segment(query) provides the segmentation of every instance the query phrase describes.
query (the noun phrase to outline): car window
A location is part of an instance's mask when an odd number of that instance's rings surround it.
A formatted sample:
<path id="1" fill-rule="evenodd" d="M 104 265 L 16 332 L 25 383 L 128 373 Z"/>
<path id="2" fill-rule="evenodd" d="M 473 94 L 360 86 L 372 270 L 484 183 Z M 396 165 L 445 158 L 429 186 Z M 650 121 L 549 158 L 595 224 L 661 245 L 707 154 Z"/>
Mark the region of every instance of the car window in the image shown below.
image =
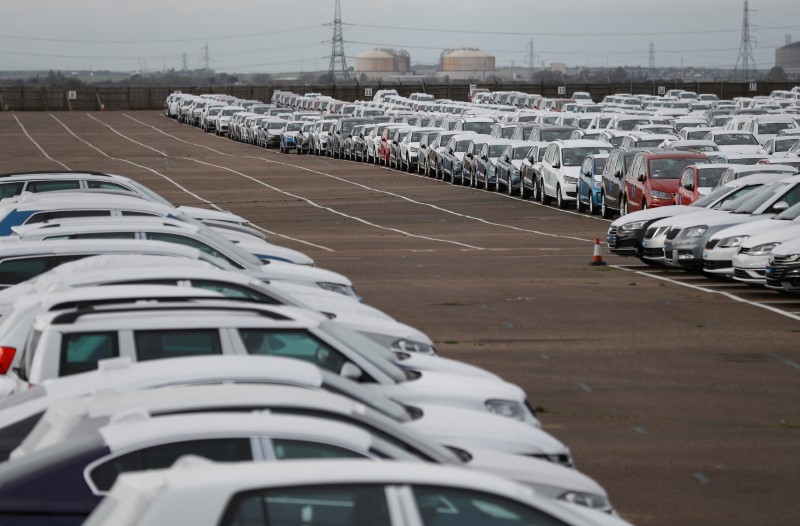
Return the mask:
<path id="1" fill-rule="evenodd" d="M 119 475 L 127 472 L 168 468 L 179 458 L 185 455 L 196 455 L 213 461 L 222 462 L 253 461 L 251 442 L 249 438 L 224 438 L 187 441 L 158 445 L 135 451 L 116 457 L 101 463 L 92 469 L 89 476 L 96 489 L 103 492 L 110 490 Z"/>
<path id="2" fill-rule="evenodd" d="M 160 330 L 134 331 L 137 359 L 139 361 L 202 355 L 215 355 L 222 354 L 219 333 L 218 329 L 194 329 L 190 330 Z"/>
<path id="3" fill-rule="evenodd" d="M 30 181 L 25 190 L 29 192 L 40 193 L 54 191 L 80 189 L 80 182 L 76 180 L 53 180 L 51 181 Z"/>
<path id="4" fill-rule="evenodd" d="M 6 183 L 0 184 L 0 199 L 3 199 L 15 196 L 20 194 L 24 185 L 24 182 L 17 182 L 15 183 Z"/>
<path id="5" fill-rule="evenodd" d="M 428 486 L 414 486 L 413 491 L 423 526 L 459 526 L 463 525 L 502 526 L 518 525 L 531 526 L 567 526 L 564 522 L 543 512 L 514 501 L 497 496 L 471 490 Z"/>
<path id="6" fill-rule="evenodd" d="M 72 234 L 68 236 L 52 236 L 45 238 L 49 240 L 58 239 L 136 239 L 136 232 L 88 232 L 86 233 Z"/>
<path id="7" fill-rule="evenodd" d="M 116 330 L 108 332 L 70 333 L 62 335 L 59 376 L 66 376 L 96 370 L 98 361 L 119 356 L 117 336 Z"/>
<path id="8" fill-rule="evenodd" d="M 328 444 L 307 441 L 283 439 L 273 439 L 271 440 L 276 460 L 309 459 L 334 458 L 367 458 L 365 455 L 340 447 Z"/>
<path id="9" fill-rule="evenodd" d="M 280 303 L 271 297 L 249 288 L 233 284 L 222 282 L 206 280 L 191 280 L 192 287 L 218 292 L 229 298 L 233 298 L 251 300 L 266 304 L 279 305 Z"/>
<path id="10" fill-rule="evenodd" d="M 26 224 L 33 224 L 60 219 L 69 218 L 97 217 L 110 216 L 111 210 L 63 210 L 59 211 L 38 212 L 31 215 L 25 223 Z"/>
<path id="11" fill-rule="evenodd" d="M 146 235 L 148 239 L 178 244 L 188 246 L 199 250 L 212 256 L 228 260 L 228 258 L 211 247 L 200 241 L 185 236 L 167 233 L 155 232 L 148 232 Z"/>
<path id="12" fill-rule="evenodd" d="M 0 261 L 0 284 L 7 285 L 15 285 L 49 270 L 51 256 L 36 257 L 12 259 L 8 259 Z"/>
<path id="13" fill-rule="evenodd" d="M 298 359 L 313 363 L 317 366 L 338 374 L 346 360 L 340 353 L 307 331 L 303 330 L 277 330 L 255 329 L 240 329 L 239 334 L 249 354 L 279 356 Z"/>
<path id="14" fill-rule="evenodd" d="M 236 495 L 232 498 L 221 521 L 219 526 L 285 526 L 292 525 L 315 526 L 392 526 L 386 501 L 385 491 L 383 485 L 327 485 L 269 489 L 244 492 Z"/>
<path id="15" fill-rule="evenodd" d="M 158 214 L 138 211 L 122 211 L 121 214 L 123 216 L 148 217 L 163 217 Z"/>

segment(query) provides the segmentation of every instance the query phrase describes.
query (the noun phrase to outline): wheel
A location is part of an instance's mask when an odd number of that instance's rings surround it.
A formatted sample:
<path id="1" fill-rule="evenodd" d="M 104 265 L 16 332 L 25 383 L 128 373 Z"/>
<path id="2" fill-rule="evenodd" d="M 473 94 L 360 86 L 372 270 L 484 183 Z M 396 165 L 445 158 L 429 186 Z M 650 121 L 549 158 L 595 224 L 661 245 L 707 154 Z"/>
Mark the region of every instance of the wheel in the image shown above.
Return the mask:
<path id="1" fill-rule="evenodd" d="M 628 204 L 627 199 L 622 198 L 622 204 L 620 210 L 620 216 L 624 216 L 628 214 Z"/>
<path id="2" fill-rule="evenodd" d="M 552 201 L 552 198 L 546 194 L 546 192 L 542 183 L 540 183 L 542 182 L 538 183 L 538 190 L 540 194 L 540 199 L 541 203 L 546 205 L 550 205 Z"/>
<path id="3" fill-rule="evenodd" d="M 521 178 L 520 183 L 520 194 L 521 198 L 526 200 L 531 198 L 532 194 L 532 191 L 526 188 Z"/>
<path id="4" fill-rule="evenodd" d="M 646 201 L 644 201 L 643 200 L 641 209 L 643 210 L 647 210 L 648 206 Z"/>
<path id="5" fill-rule="evenodd" d="M 580 195 L 577 196 L 576 204 L 576 208 L 578 212 L 584 212 L 586 209 L 586 205 L 583 204 L 580 199 Z M 591 197 L 590 200 L 591 202 Z"/>
<path id="6" fill-rule="evenodd" d="M 612 216 L 611 210 L 608 208 L 607 203 L 606 197 L 604 193 L 602 193 L 601 196 L 601 216 L 605 219 L 610 219 Z"/>
<path id="7" fill-rule="evenodd" d="M 598 213 L 598 209 L 594 203 L 594 196 L 592 195 L 589 200 L 588 209 L 588 213 L 591 215 L 595 215 Z"/>
<path id="8" fill-rule="evenodd" d="M 507 184 L 507 191 L 509 196 L 513 196 L 517 194 L 516 193 L 513 189 L 513 186 L 509 176 L 509 178 Z"/>
<path id="9" fill-rule="evenodd" d="M 560 185 L 557 185 L 556 191 L 557 207 L 558 209 L 562 209 L 562 210 L 567 208 L 567 202 L 564 200 L 562 190 L 561 191 Z"/>

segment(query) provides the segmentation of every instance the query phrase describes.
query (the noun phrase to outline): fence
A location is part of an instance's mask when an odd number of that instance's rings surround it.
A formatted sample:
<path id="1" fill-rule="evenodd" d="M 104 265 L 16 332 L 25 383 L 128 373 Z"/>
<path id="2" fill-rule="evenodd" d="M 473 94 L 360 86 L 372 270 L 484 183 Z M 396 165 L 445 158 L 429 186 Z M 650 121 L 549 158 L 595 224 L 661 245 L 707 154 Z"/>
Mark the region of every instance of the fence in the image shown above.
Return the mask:
<path id="1" fill-rule="evenodd" d="M 87 87 L 70 90 L 57 88 L 11 87 L 0 88 L 0 110 L 5 111 L 91 111 L 114 110 L 162 110 L 164 101 L 169 93 L 176 91 L 194 94 L 209 93 L 223 93 L 246 99 L 269 101 L 274 91 L 279 90 L 299 93 L 316 92 L 346 101 L 371 98 L 366 93 L 380 89 L 396 89 L 400 95 L 407 96 L 414 92 L 430 93 L 438 99 L 466 100 L 471 86 L 465 83 L 427 83 L 422 80 L 411 83 L 320 85 L 295 85 L 204 87 L 179 86 L 165 87 Z M 476 85 L 494 91 L 516 91 L 539 94 L 546 97 L 565 97 L 576 91 L 588 91 L 597 102 L 605 96 L 617 93 L 649 94 L 658 95 L 660 89 L 683 89 L 703 93 L 712 93 L 724 99 L 762 95 L 768 95 L 774 90 L 790 90 L 793 83 L 781 82 L 738 83 L 726 82 L 704 82 L 688 83 L 667 82 L 557 85 L 520 82 L 498 81 Z"/>

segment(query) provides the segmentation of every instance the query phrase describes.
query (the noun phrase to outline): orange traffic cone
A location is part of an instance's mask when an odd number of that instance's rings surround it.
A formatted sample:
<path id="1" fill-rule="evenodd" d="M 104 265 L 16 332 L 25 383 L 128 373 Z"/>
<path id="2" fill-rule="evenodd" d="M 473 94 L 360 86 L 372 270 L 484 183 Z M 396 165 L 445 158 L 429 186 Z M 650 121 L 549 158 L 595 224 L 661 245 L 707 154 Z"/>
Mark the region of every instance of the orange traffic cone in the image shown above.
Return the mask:
<path id="1" fill-rule="evenodd" d="M 601 252 L 600 241 L 597 237 L 594 244 L 594 251 L 591 263 L 589 264 L 592 266 L 602 266 L 606 265 L 602 258 Z"/>

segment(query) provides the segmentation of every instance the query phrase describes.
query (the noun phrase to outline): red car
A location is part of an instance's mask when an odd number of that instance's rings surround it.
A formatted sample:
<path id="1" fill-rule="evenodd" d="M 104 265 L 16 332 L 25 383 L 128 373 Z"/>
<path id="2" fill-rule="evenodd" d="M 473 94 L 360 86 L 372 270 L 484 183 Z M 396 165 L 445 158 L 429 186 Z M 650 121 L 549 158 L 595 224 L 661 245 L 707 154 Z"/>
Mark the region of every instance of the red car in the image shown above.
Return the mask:
<path id="1" fill-rule="evenodd" d="M 625 177 L 625 188 L 622 206 L 623 214 L 645 209 L 674 204 L 681 176 L 686 168 L 691 165 L 709 164 L 708 158 L 703 154 L 696 152 L 668 151 L 659 152 L 645 152 L 638 154 L 634 159 Z"/>
<path id="2" fill-rule="evenodd" d="M 677 194 L 675 198 L 675 204 L 682 205 L 690 205 L 702 196 L 709 192 L 718 185 L 723 172 L 730 166 L 726 164 L 707 164 L 703 165 L 693 165 L 686 167 L 681 175 L 678 188 Z"/>

